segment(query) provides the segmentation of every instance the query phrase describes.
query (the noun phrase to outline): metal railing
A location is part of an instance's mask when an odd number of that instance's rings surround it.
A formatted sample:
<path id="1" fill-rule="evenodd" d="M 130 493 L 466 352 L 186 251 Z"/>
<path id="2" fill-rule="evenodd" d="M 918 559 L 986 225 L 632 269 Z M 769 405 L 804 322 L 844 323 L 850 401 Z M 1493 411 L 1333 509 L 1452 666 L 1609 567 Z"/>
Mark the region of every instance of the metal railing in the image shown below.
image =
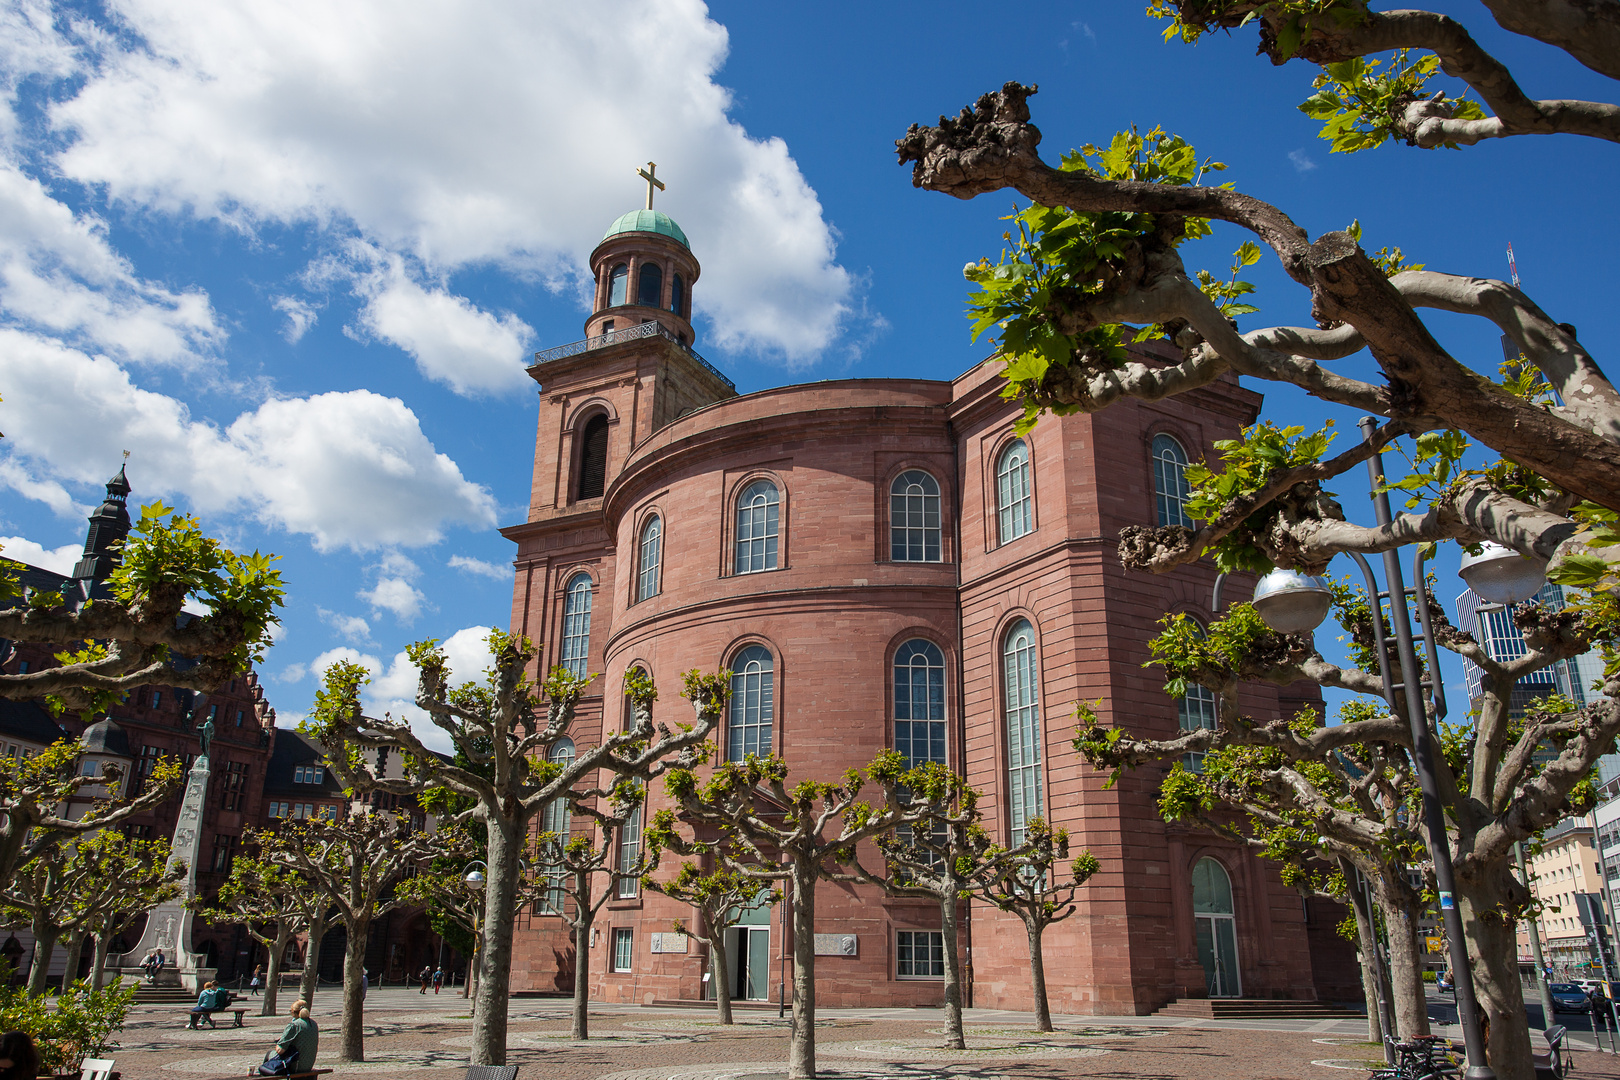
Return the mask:
<path id="1" fill-rule="evenodd" d="M 656 336 L 661 336 L 673 342 L 705 369 L 719 379 L 735 393 L 736 388 L 734 383 L 693 349 L 677 339 L 667 328 L 654 320 L 614 331 L 535 353 L 534 363 L 537 365 L 570 357 L 589 351 L 630 341 Z"/>

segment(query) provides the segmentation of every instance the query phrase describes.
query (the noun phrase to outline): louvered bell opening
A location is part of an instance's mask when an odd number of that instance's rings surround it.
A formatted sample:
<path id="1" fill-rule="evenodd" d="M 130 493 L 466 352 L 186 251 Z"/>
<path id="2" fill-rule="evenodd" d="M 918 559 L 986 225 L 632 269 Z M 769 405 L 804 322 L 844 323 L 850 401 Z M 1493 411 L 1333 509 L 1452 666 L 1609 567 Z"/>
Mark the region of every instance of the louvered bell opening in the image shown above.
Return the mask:
<path id="1" fill-rule="evenodd" d="M 580 500 L 599 498 L 604 494 L 607 455 L 608 423 L 606 416 L 598 415 L 587 422 L 583 437 L 584 444 L 581 457 L 578 496 Z"/>

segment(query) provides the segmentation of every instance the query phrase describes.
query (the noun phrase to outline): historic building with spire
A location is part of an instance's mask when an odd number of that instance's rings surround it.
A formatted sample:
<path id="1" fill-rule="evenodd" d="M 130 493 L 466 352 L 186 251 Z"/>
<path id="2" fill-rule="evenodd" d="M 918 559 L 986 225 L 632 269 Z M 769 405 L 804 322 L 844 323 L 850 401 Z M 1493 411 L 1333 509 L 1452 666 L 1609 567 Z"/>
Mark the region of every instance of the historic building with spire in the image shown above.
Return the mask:
<path id="1" fill-rule="evenodd" d="M 627 722 L 621 680 L 632 666 L 648 672 L 662 692 L 653 717 L 671 725 L 691 718 L 677 691 L 683 671 L 730 669 L 733 693 L 716 741 L 723 758 L 780 753 L 795 779 L 832 779 L 893 747 L 912 761 L 943 761 L 981 791 L 986 827 L 1000 843 L 1017 843 L 1035 816 L 1065 828 L 1103 867 L 1079 895 L 1077 913 L 1046 931 L 1046 973 L 1054 1012 L 1139 1015 L 1181 998 L 1244 997 L 1302 1001 L 1360 996 L 1353 958 L 1332 932 L 1342 912 L 1283 886 L 1275 868 L 1225 839 L 1160 821 L 1154 806 L 1162 771 L 1142 768 L 1112 786 L 1071 749 L 1074 704 L 1094 701 L 1103 720 L 1157 736 L 1214 723 L 1214 697 L 1200 688 L 1175 702 L 1146 663 L 1157 620 L 1169 611 L 1205 618 L 1215 570 L 1204 564 L 1159 577 L 1124 573 L 1114 552 L 1121 527 L 1144 520 L 1186 522 L 1184 467 L 1255 419 L 1261 398 L 1231 377 L 1160 403 L 1126 402 L 1094 415 L 1048 416 L 1020 437 L 993 357 L 951 379 L 850 379 L 779 387 L 745 395 L 696 351 L 690 308 L 701 267 L 682 228 L 652 204 L 652 173 L 646 206 L 615 219 L 590 257 L 595 299 L 580 341 L 538 353 L 530 370 L 541 398 L 527 520 L 502 530 L 516 546 L 511 629 L 544 644 L 536 675 L 555 665 L 594 675 L 572 731 L 546 751 L 558 762 Z M 731 971 L 709 973 L 700 945 L 670 930 L 696 913 L 623 877 L 614 884 L 585 956 L 577 956 L 553 897 L 518 916 L 512 989 L 563 992 L 584 977 L 595 1000 L 638 1002 L 712 997 L 710 978 L 726 978 L 737 998 L 775 1001 L 792 979 L 782 904 L 749 912 L 731 934 Z M 817 898 L 818 996 L 830 1005 L 927 1005 L 941 1002 L 943 965 L 937 905 L 826 882 Z M 1030 1008 L 1028 946 L 1018 920 L 977 902 L 965 906 L 964 957 L 973 1005 Z M 1268 719 L 1320 702 L 1314 686 L 1244 688 L 1244 713 Z M 640 856 L 640 828 L 628 828 L 614 858 L 628 871 Z M 556 806 L 539 826 L 562 832 L 591 828 Z M 666 804 L 655 785 L 647 812 Z"/>

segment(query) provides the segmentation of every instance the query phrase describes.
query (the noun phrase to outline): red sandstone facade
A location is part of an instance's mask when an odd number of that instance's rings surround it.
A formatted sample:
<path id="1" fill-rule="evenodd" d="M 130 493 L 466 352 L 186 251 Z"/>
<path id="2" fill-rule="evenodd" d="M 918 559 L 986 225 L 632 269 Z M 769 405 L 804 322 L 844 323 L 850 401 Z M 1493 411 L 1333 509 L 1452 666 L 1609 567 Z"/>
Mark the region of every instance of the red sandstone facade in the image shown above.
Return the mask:
<path id="1" fill-rule="evenodd" d="M 1171 434 L 1195 459 L 1254 419 L 1261 398 L 1230 379 L 1159 404 L 1123 403 L 1094 416 L 1045 417 L 1024 439 L 1029 459 L 1029 531 L 1012 539 L 998 515 L 998 463 L 1012 440 L 1017 410 L 999 397 L 998 363 L 986 361 L 954 380 L 847 380 L 778 388 L 740 397 L 690 350 L 690 323 L 670 319 L 667 271 L 659 332 L 631 340 L 602 339 L 531 368 L 542 394 L 528 522 L 503 530 L 519 546 L 511 628 L 543 643 L 543 668 L 570 659 L 600 673 L 580 707 L 573 739 L 588 744 L 625 720 L 620 680 L 631 665 L 651 672 L 662 692 L 654 718 L 671 723 L 690 717 L 677 693 L 680 672 L 735 667 L 742 650 L 761 645 L 772 659 L 771 745 L 797 777 L 833 777 L 895 744 L 895 655 L 908 641 L 929 641 L 944 658 L 945 759 L 983 793 L 987 828 L 1005 843 L 1013 826 L 1007 648 L 1022 620 L 1033 634 L 1041 789 L 1033 807 L 1102 861 L 1074 916 L 1046 932 L 1045 955 L 1052 1009 L 1069 1014 L 1139 1014 L 1210 990 L 1197 945 L 1191 876 L 1201 858 L 1216 859 L 1231 882 L 1239 991 L 1245 997 L 1356 996 L 1354 976 L 1323 930 L 1338 918 L 1282 886 L 1273 867 L 1206 834 L 1165 826 L 1153 807 L 1162 772 L 1143 768 L 1111 788 L 1070 747 L 1074 703 L 1093 700 L 1105 721 L 1164 736 L 1178 730 L 1178 709 L 1147 662 L 1149 639 L 1166 611 L 1205 613 L 1215 571 L 1203 565 L 1166 576 L 1125 575 L 1114 552 L 1120 527 L 1153 519 L 1155 490 L 1149 449 L 1155 434 Z M 818 999 L 830 1005 L 928 1005 L 942 1001 L 941 980 L 903 973 L 900 946 L 939 926 L 937 906 L 824 882 L 817 906 L 818 934 L 855 936 L 855 953 L 818 960 Z M 653 937 L 694 913 L 660 895 L 609 900 L 583 967 L 594 999 L 625 1002 L 706 996 L 701 945 L 653 953 Z M 970 905 L 963 939 L 973 1005 L 1029 1008 L 1029 967 L 1022 923 L 981 904 Z M 579 964 L 560 917 L 525 912 L 515 934 L 513 990 L 567 991 Z M 938 482 L 941 526 L 937 561 L 892 559 L 890 489 L 901 474 L 921 470 Z M 642 307 L 610 305 L 609 274 L 625 259 L 691 254 L 665 234 L 611 233 L 591 261 L 600 281 L 588 334 L 613 318 L 616 330 L 654 317 Z M 738 498 L 760 479 L 778 489 L 775 569 L 738 573 Z M 780 904 L 768 914 L 768 979 L 756 967 L 747 995 L 777 1000 L 790 957 Z M 1254 688 L 1243 701 L 1250 715 L 1273 716 L 1315 699 L 1314 688 Z M 662 550 L 650 583 L 642 576 L 644 536 L 656 516 Z M 592 453 L 606 457 L 601 492 L 580 485 Z M 581 580 L 589 580 L 588 635 L 579 618 Z"/>

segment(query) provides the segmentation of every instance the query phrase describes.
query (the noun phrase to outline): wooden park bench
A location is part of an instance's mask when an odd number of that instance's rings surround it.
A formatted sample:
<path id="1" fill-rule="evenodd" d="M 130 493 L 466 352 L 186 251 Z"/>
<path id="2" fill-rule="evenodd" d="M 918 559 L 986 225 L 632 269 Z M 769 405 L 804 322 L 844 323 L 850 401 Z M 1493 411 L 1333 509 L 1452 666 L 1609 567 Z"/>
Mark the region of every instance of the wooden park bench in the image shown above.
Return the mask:
<path id="1" fill-rule="evenodd" d="M 332 1073 L 332 1068 L 299 1071 L 287 1074 L 285 1080 L 314 1080 L 318 1077 Z M 233 1076 L 209 1078 L 209 1080 L 242 1080 L 238 1074 Z M 245 1075 L 251 1077 L 258 1077 L 256 1069 Z"/>
<path id="2" fill-rule="evenodd" d="M 229 1012 L 235 1015 L 233 1027 L 243 1027 L 243 1017 L 250 1007 L 245 1005 L 232 1005 L 221 1009 L 213 1010 L 199 1017 L 199 1021 L 206 1020 L 211 1028 L 216 1026 L 213 1020 L 214 1015 L 220 1012 Z M 190 1009 L 196 1006 L 189 1006 L 187 1010 L 189 1024 Z"/>

